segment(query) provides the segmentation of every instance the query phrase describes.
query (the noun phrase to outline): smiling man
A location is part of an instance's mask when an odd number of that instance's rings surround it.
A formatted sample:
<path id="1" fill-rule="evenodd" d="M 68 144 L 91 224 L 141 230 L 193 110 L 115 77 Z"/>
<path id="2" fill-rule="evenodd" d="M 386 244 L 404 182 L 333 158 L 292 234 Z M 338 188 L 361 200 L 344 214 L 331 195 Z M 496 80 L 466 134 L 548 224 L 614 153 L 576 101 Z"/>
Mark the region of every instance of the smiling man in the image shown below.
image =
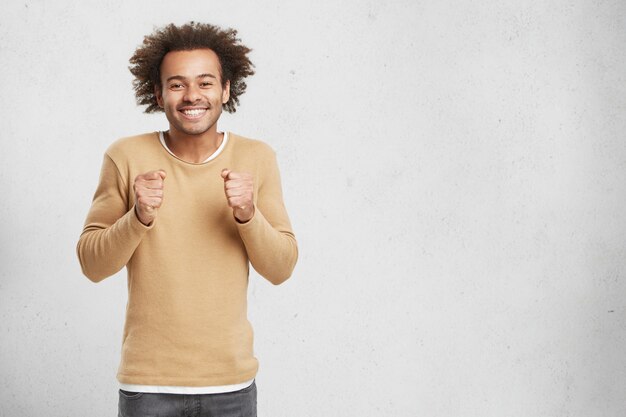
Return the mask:
<path id="1" fill-rule="evenodd" d="M 119 370 L 119 416 L 256 416 L 256 376 L 258 363 L 253 353 L 253 333 L 247 317 L 247 289 L 250 263 L 260 275 L 276 285 L 290 277 L 297 259 L 297 245 L 283 202 L 279 172 L 274 151 L 265 143 L 228 132 L 218 132 L 217 123 L 223 109 L 233 113 L 246 87 L 244 79 L 254 73 L 248 55 L 250 49 L 241 44 L 234 30 L 193 22 L 181 26 L 169 25 L 146 37 L 129 62 L 138 104 L 147 106 L 146 113 L 164 111 L 170 129 L 121 139 L 112 144 L 105 153 L 99 183 L 76 249 L 84 275 L 96 283 L 127 266 L 128 298 Z"/>

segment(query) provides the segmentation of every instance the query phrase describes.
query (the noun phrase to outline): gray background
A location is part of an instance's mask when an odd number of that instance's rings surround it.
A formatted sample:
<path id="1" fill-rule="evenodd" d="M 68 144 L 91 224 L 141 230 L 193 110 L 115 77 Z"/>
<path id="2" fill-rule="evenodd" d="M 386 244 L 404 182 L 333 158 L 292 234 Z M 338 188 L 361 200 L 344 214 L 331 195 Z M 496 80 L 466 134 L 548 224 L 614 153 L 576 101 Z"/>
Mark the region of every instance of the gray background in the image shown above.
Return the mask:
<path id="1" fill-rule="evenodd" d="M 118 365 L 126 295 L 124 271 L 96 285 L 81 275 L 74 249 L 95 188 L 104 149 L 118 137 L 168 128 L 163 115 L 147 116 L 134 103 L 127 58 L 155 26 L 197 20 L 237 28 L 258 69 L 236 115 L 224 117 L 219 128 L 268 141 L 278 153 L 286 202 L 300 245 L 300 261 L 291 280 L 277 288 L 253 274 L 250 289 L 250 318 L 256 330 L 255 350 L 259 360 L 259 416 L 622 416 L 626 414 L 625 202 L 626 170 L 626 4 L 622 1 L 467 1 L 169 2 L 112 0 L 93 2 L 4 1 L 0 18 L 0 83 L 1 147 L 0 416 L 111 416 L 116 414 Z"/>

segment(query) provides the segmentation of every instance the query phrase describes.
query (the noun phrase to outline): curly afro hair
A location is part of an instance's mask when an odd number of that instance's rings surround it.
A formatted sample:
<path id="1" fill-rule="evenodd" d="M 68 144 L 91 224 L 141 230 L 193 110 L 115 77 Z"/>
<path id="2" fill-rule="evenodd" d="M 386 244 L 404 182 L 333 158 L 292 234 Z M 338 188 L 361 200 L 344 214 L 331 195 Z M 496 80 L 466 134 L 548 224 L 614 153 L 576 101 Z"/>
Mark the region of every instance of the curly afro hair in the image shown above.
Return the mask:
<path id="1" fill-rule="evenodd" d="M 165 55 L 171 51 L 202 49 L 207 48 L 213 50 L 220 59 L 222 84 L 224 87 L 227 80 L 230 81 L 230 97 L 223 110 L 232 113 L 236 111 L 236 107 L 239 103 L 239 96 L 245 92 L 247 86 L 244 79 L 254 74 L 253 65 L 247 55 L 252 50 L 241 44 L 236 30 L 232 29 L 225 30 L 213 25 L 194 22 L 193 21 L 180 26 L 170 24 L 145 37 L 143 43 L 129 60 L 130 64 L 129 69 L 135 78 L 133 82 L 137 105 L 148 105 L 144 113 L 152 113 L 163 110 L 158 106 L 155 94 L 155 86 L 160 88 L 160 65 Z"/>

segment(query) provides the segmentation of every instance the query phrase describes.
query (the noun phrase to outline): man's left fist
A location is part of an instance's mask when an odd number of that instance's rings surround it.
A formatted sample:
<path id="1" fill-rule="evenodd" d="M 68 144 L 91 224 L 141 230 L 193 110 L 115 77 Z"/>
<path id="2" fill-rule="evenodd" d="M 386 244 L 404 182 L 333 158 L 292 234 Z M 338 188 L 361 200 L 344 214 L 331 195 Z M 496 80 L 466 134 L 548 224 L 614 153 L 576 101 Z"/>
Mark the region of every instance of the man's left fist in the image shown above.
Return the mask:
<path id="1" fill-rule="evenodd" d="M 246 173 L 233 172 L 226 168 L 222 170 L 221 175 L 224 180 L 224 189 L 228 204 L 233 210 L 234 217 L 240 222 L 244 223 L 250 220 L 254 214 L 253 191 L 253 175 Z"/>

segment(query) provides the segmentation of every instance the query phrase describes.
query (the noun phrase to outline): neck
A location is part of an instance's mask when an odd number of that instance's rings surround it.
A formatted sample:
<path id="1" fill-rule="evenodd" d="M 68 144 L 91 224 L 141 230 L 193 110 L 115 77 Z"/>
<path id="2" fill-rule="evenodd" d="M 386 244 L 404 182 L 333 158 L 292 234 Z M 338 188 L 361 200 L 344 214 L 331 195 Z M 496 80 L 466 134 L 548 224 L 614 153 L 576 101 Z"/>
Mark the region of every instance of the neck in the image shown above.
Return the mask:
<path id="1" fill-rule="evenodd" d="M 207 131 L 199 135 L 188 134 L 178 131 L 170 126 L 170 130 L 164 133 L 164 139 L 169 149 L 178 157 L 186 162 L 197 163 L 203 162 L 218 149 L 222 142 L 224 134 L 217 131 L 215 124 Z"/>

